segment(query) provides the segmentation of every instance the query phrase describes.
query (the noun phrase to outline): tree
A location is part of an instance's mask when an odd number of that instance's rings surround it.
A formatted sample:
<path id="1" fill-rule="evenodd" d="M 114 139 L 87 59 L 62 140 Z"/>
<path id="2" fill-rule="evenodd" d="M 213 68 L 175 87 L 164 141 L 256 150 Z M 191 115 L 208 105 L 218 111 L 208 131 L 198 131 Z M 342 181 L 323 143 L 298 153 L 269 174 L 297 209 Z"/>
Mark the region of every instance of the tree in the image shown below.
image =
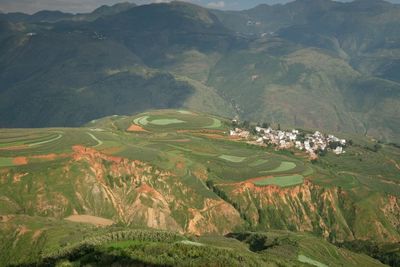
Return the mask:
<path id="1" fill-rule="evenodd" d="M 335 149 L 339 146 L 340 146 L 340 143 L 338 142 L 330 142 L 329 145 L 330 149 L 334 150 Z"/>

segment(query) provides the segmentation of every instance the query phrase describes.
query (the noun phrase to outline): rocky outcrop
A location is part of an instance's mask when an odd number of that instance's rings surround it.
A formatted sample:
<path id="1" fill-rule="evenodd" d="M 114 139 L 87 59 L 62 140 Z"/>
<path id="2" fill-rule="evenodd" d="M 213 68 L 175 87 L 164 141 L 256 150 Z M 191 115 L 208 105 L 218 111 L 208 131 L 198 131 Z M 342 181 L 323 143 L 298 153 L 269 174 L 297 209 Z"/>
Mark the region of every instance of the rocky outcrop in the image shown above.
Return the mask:
<path id="1" fill-rule="evenodd" d="M 357 240 L 370 240 L 386 242 L 398 242 L 400 238 L 400 201 L 398 197 L 383 194 L 362 189 L 359 193 L 352 190 L 347 191 L 335 186 L 323 187 L 308 181 L 301 185 L 285 188 L 274 186 L 256 186 L 251 182 L 217 184 L 206 182 L 208 173 L 199 167 L 183 177 L 177 164 L 177 173 L 163 170 L 141 161 L 108 155 L 94 149 L 75 145 L 71 154 L 64 157 L 50 168 L 27 171 L 4 170 L 0 171 L 0 183 L 2 187 L 9 187 L 10 194 L 4 194 L 0 200 L 3 214 L 22 214 L 54 217 L 62 219 L 72 215 L 92 215 L 130 225 L 169 230 L 199 235 L 207 233 L 225 234 L 233 231 L 239 227 L 253 230 L 284 229 L 303 232 L 311 232 L 334 242 Z M 19 194 L 12 193 L 18 188 Z"/>
<path id="2" fill-rule="evenodd" d="M 162 170 L 141 161 L 108 155 L 92 148 L 81 146 L 74 146 L 71 154 L 53 168 L 27 173 L 2 172 L 0 176 L 1 183 L 5 185 L 10 179 L 13 190 L 19 187 L 23 196 L 22 200 L 16 195 L 3 196 L 0 202 L 8 205 L 2 210 L 9 210 L 14 213 L 55 217 L 61 219 L 73 215 L 91 215 L 111 219 L 116 222 L 130 225 L 175 231 L 183 233 L 203 234 L 208 233 L 228 233 L 237 226 L 243 223 L 238 212 L 230 204 L 223 201 L 209 191 L 196 175 L 188 177 L 194 181 L 187 181 L 174 173 Z M 193 186 L 193 182 L 198 185 L 200 189 Z"/>
<path id="3" fill-rule="evenodd" d="M 393 196 L 373 194 L 364 199 L 359 199 L 350 191 L 346 191 L 334 186 L 327 188 L 316 185 L 308 181 L 301 185 L 287 188 L 282 188 L 275 186 L 258 187 L 251 183 L 244 183 L 233 185 L 216 185 L 220 191 L 223 191 L 228 202 L 235 206 L 242 215 L 249 223 L 252 228 L 259 229 L 286 229 L 294 231 L 303 231 L 316 233 L 331 241 L 338 242 L 357 239 L 369 239 L 386 242 L 395 242 L 400 240 L 399 231 L 399 199 Z M 375 203 L 376 209 L 371 208 L 370 202 Z M 376 212 L 371 215 L 371 210 Z"/>

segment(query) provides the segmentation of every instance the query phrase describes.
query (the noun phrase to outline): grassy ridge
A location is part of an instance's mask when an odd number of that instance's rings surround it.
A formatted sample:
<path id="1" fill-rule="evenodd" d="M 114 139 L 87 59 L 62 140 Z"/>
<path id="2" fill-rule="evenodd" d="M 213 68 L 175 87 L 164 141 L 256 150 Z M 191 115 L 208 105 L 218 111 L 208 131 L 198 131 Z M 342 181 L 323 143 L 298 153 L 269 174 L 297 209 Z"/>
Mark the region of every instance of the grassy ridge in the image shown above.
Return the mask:
<path id="1" fill-rule="evenodd" d="M 7 252 L 0 255 L 0 263 L 7 263 L 13 266 L 45 266 L 61 264 L 78 264 L 107 265 L 112 263 L 157 265 L 159 264 L 173 266 L 208 266 L 212 265 L 231 266 L 303 266 L 298 259 L 298 255 L 307 255 L 307 257 L 317 259 L 323 262 L 334 262 L 339 265 L 354 266 L 361 264 L 365 266 L 380 266 L 378 262 L 371 259 L 334 246 L 317 238 L 302 234 L 297 234 L 285 231 L 272 231 L 264 233 L 234 233 L 225 237 L 211 235 L 200 237 L 179 234 L 172 232 L 129 228 L 113 226 L 104 228 L 95 228 L 88 225 L 47 219 L 35 217 L 15 217 L 11 220 L 14 224 L 18 221 L 23 222 L 27 227 L 24 234 L 20 232 L 18 239 L 13 241 L 12 249 L 1 250 Z M 0 228 L 0 234 L 5 237 L 2 249 L 9 245 L 12 240 L 11 236 L 6 235 L 5 228 Z M 36 245 L 30 249 L 19 250 L 30 243 Z M 328 250 L 333 254 L 319 253 Z M 43 225 L 48 225 L 44 230 Z M 287 257 L 282 257 L 285 253 Z"/>

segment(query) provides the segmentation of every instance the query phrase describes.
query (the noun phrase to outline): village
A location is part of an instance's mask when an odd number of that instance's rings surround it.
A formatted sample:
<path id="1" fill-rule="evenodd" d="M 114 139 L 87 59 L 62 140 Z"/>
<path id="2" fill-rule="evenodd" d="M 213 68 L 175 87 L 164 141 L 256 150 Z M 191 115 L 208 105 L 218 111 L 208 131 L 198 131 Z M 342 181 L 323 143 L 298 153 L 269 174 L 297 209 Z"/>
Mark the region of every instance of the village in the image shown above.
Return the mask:
<path id="1" fill-rule="evenodd" d="M 287 130 L 277 130 L 270 127 L 263 127 L 259 126 L 247 128 L 242 128 L 238 126 L 238 121 L 234 119 L 231 123 L 235 126 L 233 130 L 230 130 L 230 136 L 234 136 L 250 140 L 248 143 L 260 145 L 272 145 L 279 149 L 292 149 L 292 148 L 304 151 L 309 155 L 311 159 L 316 159 L 320 155 L 322 155 L 330 151 L 337 155 L 340 155 L 346 153 L 344 149 L 348 143 L 345 139 L 341 139 L 331 134 L 325 135 L 318 131 L 311 133 L 307 133 L 301 130 L 294 129 L 289 131 Z"/>

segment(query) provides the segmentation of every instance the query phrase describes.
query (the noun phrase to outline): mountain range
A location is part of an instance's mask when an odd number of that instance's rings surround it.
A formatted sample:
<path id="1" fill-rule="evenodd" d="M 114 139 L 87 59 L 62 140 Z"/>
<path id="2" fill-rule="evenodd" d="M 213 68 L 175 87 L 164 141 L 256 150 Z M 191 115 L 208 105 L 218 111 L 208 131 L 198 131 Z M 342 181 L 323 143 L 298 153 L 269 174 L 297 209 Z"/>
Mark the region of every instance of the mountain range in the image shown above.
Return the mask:
<path id="1" fill-rule="evenodd" d="M 12 13 L 0 15 L 0 127 L 77 126 L 96 118 L 114 114 L 129 114 L 151 108 L 172 108 L 183 107 L 211 112 L 220 115 L 239 116 L 243 119 L 253 119 L 290 126 L 363 134 L 391 142 L 399 141 L 399 107 L 400 77 L 399 30 L 400 6 L 379 0 L 357 1 L 343 3 L 326 0 L 299 0 L 283 5 L 260 5 L 250 10 L 238 11 L 217 11 L 182 2 L 176 2 L 146 5 L 122 4 L 101 7 L 90 14 L 69 14 L 53 11 L 44 11 L 31 15 Z"/>

